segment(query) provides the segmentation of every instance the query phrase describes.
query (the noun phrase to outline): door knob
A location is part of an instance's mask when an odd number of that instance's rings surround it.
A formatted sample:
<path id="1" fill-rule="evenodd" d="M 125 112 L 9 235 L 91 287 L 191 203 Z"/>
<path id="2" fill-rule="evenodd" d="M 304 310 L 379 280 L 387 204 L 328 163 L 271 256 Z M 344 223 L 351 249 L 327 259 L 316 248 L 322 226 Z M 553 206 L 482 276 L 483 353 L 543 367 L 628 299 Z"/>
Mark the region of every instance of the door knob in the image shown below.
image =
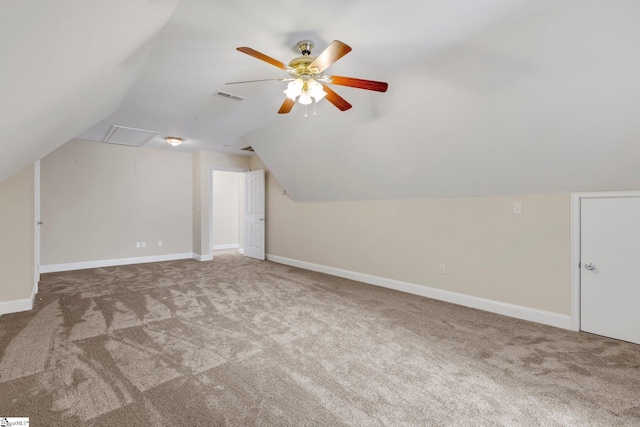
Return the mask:
<path id="1" fill-rule="evenodd" d="M 593 263 L 587 263 L 586 265 L 585 263 L 585 268 L 590 271 L 594 270 L 596 269 L 596 265 Z"/>

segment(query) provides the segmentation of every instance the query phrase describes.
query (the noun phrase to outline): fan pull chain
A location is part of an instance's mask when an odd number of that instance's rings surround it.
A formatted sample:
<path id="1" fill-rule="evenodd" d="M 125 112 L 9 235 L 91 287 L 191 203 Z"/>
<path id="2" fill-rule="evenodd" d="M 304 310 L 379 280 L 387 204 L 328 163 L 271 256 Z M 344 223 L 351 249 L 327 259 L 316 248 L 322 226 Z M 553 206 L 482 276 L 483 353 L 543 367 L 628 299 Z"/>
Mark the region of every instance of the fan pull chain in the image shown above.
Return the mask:
<path id="1" fill-rule="evenodd" d="M 307 106 L 305 103 L 305 117 L 308 117 L 307 110 Z"/>

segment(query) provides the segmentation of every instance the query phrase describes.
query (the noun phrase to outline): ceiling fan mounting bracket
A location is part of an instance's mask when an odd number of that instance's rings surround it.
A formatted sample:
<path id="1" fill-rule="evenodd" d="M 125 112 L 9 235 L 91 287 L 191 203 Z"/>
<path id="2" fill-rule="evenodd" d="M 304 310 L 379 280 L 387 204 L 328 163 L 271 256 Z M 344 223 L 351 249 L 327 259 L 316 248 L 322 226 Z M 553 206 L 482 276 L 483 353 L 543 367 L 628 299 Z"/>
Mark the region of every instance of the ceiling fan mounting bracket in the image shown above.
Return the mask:
<path id="1" fill-rule="evenodd" d="M 311 41 L 307 40 L 303 40 L 299 42 L 298 42 L 297 46 L 303 56 L 307 56 L 311 54 L 312 49 L 314 48 L 314 43 Z"/>

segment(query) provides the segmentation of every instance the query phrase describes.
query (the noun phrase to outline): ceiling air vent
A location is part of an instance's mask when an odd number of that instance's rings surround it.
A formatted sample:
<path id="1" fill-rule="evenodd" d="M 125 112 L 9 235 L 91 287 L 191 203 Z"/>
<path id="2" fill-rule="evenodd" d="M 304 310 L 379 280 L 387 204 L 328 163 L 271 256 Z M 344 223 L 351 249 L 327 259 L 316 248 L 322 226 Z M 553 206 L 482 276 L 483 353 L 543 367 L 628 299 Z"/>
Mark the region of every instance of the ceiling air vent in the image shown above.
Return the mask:
<path id="1" fill-rule="evenodd" d="M 115 144 L 139 147 L 146 143 L 159 134 L 159 132 L 114 125 L 113 125 L 103 140 L 103 142 Z"/>
<path id="2" fill-rule="evenodd" d="M 250 146 L 243 148 L 240 150 L 245 151 L 254 152 L 254 149 Z"/>
<path id="3" fill-rule="evenodd" d="M 241 96 L 222 91 L 219 90 L 213 94 L 220 97 L 221 97 L 230 99 L 238 101 L 243 101 L 247 98 Z"/>

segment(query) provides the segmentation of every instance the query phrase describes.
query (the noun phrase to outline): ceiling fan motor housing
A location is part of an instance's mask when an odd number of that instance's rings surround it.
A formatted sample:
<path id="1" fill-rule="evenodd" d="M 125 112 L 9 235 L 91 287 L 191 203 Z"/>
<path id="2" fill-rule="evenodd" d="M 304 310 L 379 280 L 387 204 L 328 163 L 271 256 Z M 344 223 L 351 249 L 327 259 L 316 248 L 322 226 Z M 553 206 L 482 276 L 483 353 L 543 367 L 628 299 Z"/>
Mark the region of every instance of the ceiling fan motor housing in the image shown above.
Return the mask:
<path id="1" fill-rule="evenodd" d="M 308 56 L 304 56 L 298 57 L 289 62 L 289 66 L 292 70 L 291 74 L 295 76 L 312 76 L 318 73 L 318 69 L 314 67 L 310 69 L 309 65 L 315 60 L 315 57 Z"/>
<path id="2" fill-rule="evenodd" d="M 302 55 L 302 56 L 295 58 L 289 62 L 290 72 L 291 75 L 297 77 L 308 78 L 312 77 L 320 71 L 316 68 L 310 68 L 309 66 L 316 58 L 311 56 L 311 52 L 314 47 L 314 42 L 307 40 L 299 41 L 297 45 Z"/>

